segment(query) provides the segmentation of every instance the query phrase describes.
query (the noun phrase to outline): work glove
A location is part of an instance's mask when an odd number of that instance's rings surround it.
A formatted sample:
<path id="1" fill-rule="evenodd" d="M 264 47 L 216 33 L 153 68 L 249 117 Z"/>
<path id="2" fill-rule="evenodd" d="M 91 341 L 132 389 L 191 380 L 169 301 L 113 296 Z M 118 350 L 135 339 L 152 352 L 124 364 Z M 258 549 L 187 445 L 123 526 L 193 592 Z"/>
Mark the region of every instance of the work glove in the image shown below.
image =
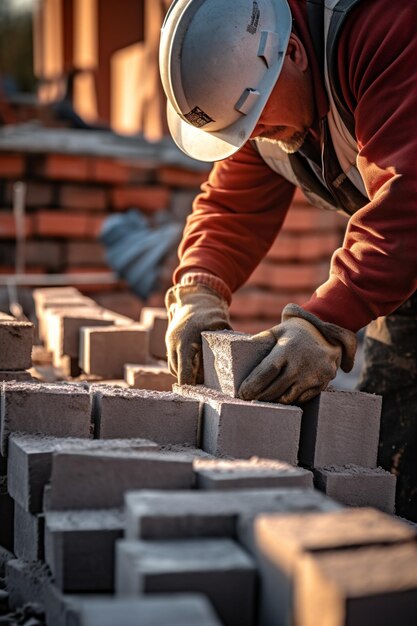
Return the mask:
<path id="1" fill-rule="evenodd" d="M 227 301 L 214 289 L 204 284 L 197 283 L 193 284 L 177 284 L 167 292 L 165 300 L 169 322 L 166 339 L 169 370 L 176 376 L 180 385 L 187 384 L 191 385 L 203 383 L 202 339 L 200 334 L 204 331 L 208 331 L 230 329 Z"/>
<path id="2" fill-rule="evenodd" d="M 339 366 L 346 372 L 352 369 L 357 344 L 355 334 L 334 324 L 324 322 L 295 304 L 289 304 L 284 308 L 281 324 L 252 337 L 254 343 L 261 341 L 263 349 L 266 342 L 270 341 L 270 352 L 242 383 L 239 390 L 239 397 L 245 400 L 277 401 L 284 404 L 303 403 L 313 398 L 326 388 L 329 382 L 335 377 Z"/>

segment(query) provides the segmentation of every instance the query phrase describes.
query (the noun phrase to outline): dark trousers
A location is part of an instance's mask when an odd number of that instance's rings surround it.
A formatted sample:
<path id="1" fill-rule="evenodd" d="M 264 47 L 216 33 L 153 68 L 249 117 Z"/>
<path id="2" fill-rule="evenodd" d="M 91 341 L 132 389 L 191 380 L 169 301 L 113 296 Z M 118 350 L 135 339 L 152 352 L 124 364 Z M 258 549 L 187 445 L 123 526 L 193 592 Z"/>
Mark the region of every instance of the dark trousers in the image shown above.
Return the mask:
<path id="1" fill-rule="evenodd" d="M 364 349 L 364 364 L 358 388 L 363 391 L 382 395 L 383 399 L 378 461 L 379 465 L 397 475 L 396 514 L 417 522 L 417 292 L 394 312 L 371 323 L 366 330 Z"/>

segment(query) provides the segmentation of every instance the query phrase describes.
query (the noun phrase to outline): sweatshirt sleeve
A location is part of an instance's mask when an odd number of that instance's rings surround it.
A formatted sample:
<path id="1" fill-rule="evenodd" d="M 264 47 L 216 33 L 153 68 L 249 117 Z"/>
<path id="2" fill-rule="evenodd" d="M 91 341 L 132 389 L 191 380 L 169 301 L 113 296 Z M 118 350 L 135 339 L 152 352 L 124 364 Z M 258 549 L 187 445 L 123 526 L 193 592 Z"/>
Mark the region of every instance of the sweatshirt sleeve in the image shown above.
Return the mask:
<path id="1" fill-rule="evenodd" d="M 222 279 L 232 291 L 238 289 L 247 279 L 268 251 L 280 229 L 294 194 L 294 186 L 269 168 L 249 141 L 239 152 L 225 160 L 215 164 L 207 182 L 202 187 L 202 192 L 194 201 L 192 214 L 188 217 L 179 251 L 180 263 L 174 275 L 175 283 L 186 270 L 197 269 L 214 274 Z"/>
<path id="2" fill-rule="evenodd" d="M 323 320 L 356 331 L 375 318 L 390 313 L 406 300 L 417 288 L 417 38 L 414 30 L 417 19 L 417 3 L 405 1 L 372 0 L 361 4 L 353 11 L 345 26 L 338 46 L 338 66 L 345 99 L 354 115 L 359 154 L 357 164 L 367 190 L 370 201 L 350 218 L 343 245 L 333 254 L 329 278 L 303 307 Z"/>

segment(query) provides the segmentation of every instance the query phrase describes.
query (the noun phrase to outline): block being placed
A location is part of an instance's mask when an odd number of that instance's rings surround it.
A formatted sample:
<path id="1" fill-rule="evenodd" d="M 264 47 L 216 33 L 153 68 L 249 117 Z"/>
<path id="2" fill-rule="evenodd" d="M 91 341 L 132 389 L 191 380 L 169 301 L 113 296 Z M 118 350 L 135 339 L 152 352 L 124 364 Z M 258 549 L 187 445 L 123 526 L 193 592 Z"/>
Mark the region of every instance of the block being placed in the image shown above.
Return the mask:
<path id="1" fill-rule="evenodd" d="M 89 392 L 78 385 L 30 382 L 24 383 L 7 382 L 2 384 L 0 413 L 1 421 L 1 452 L 2 456 L 7 456 L 7 439 L 12 432 L 40 433 L 60 437 L 73 437 L 86 438 L 90 437 L 91 412 Z"/>
<path id="2" fill-rule="evenodd" d="M 168 325 L 168 318 L 166 310 L 164 308 L 152 307 L 144 307 L 141 311 L 140 322 L 150 329 L 150 353 L 154 358 L 166 360 L 167 358 L 167 353 L 165 341 L 165 337 Z"/>
<path id="3" fill-rule="evenodd" d="M 295 465 L 297 461 L 302 412 L 299 407 L 254 401 L 248 402 L 227 396 L 222 393 L 204 386 L 185 386 L 173 385 L 174 392 L 204 403 L 201 432 L 201 447 L 206 451 L 217 456 L 227 455 L 242 459 L 254 456 L 273 459 L 278 459 Z"/>
<path id="4" fill-rule="evenodd" d="M 334 552 L 312 553 L 299 564 L 296 574 L 296 588 L 295 619 L 298 626 L 315 626 L 320 623 L 329 626 L 355 626 L 364 625 L 391 626 L 396 623 L 405 626 L 414 626 L 416 620 L 417 592 L 417 547 L 414 542 L 404 545 L 385 546 L 347 550 L 338 550 Z"/>
<path id="5" fill-rule="evenodd" d="M 315 559 L 318 553 L 328 553 L 333 550 L 339 552 L 352 548 L 410 542 L 415 541 L 416 533 L 406 525 L 376 510 L 363 508 L 364 509 L 343 509 L 335 512 L 321 513 L 314 512 L 301 515 L 261 515 L 255 520 L 254 531 L 257 561 L 261 577 L 261 624 L 267 626 L 292 623 L 291 617 L 298 602 L 297 578 L 299 570 L 309 558 Z M 366 624 L 360 621 L 353 624 Z M 321 617 L 317 623 L 323 623 Z"/>
<path id="6" fill-rule="evenodd" d="M 34 336 L 34 327 L 32 323 L 23 321 L 18 321 L 13 317 L 0 312 L 0 370 L 6 371 L 9 370 L 25 370 L 30 368 L 32 364 L 31 355 Z"/>
<path id="7" fill-rule="evenodd" d="M 73 605 L 69 610 L 67 626 L 114 626 L 118 624 L 125 626 L 150 626 L 164 625 L 175 626 L 222 626 L 210 603 L 206 597 L 199 594 L 177 593 L 175 594 L 153 594 L 146 597 L 134 598 L 127 598 L 95 599 L 87 598 L 83 601 L 80 596 L 73 601 Z"/>
<path id="8" fill-rule="evenodd" d="M 252 626 L 255 618 L 255 567 L 249 556 L 234 542 L 229 539 L 203 539 L 176 541 L 118 541 L 116 548 L 116 591 L 118 595 L 129 596 L 165 592 L 200 592 L 208 597 L 225 626 Z"/>
<path id="9" fill-rule="evenodd" d="M 140 389 L 145 389 L 157 391 L 172 391 L 172 385 L 176 383 L 176 377 L 171 374 L 165 363 L 144 365 L 138 365 L 128 363 L 130 364 L 125 364 L 124 371 L 125 380 L 130 387 Z"/>
<path id="10" fill-rule="evenodd" d="M 44 552 L 44 520 L 43 515 L 36 515 L 24 510 L 16 501 L 14 504 L 14 553 L 16 557 L 28 561 L 32 561 L 43 560 Z"/>
<path id="11" fill-rule="evenodd" d="M 161 444 L 185 444 L 197 447 L 197 439 L 200 414 L 200 403 L 194 399 L 185 398 L 173 393 L 143 390 L 125 389 L 102 385 L 92 385 L 90 391 L 93 395 L 93 414 L 96 427 L 96 435 L 100 438 L 120 438 L 141 437 L 146 438 Z"/>
<path id="12" fill-rule="evenodd" d="M 373 507 L 385 512 L 393 514 L 395 509 L 396 476 L 380 468 L 366 468 L 355 465 L 346 465 L 344 466 L 330 466 L 314 470 L 314 486 L 344 505 L 358 507 L 362 506 Z"/>
<path id="13" fill-rule="evenodd" d="M 308 487 L 313 488 L 313 476 L 311 472 L 284 462 L 254 457 L 248 460 L 242 460 L 206 459 L 196 458 L 194 462 L 194 468 L 197 480 L 197 487 L 201 489 L 214 490 L 246 489 L 257 488 L 300 487 Z"/>
<path id="14" fill-rule="evenodd" d="M 184 456 L 159 452 L 142 452 L 125 449 L 121 450 L 63 451 L 53 453 L 50 492 L 50 510 L 70 510 L 116 508 L 123 506 L 125 492 L 130 490 L 145 489 L 191 489 L 194 481 L 193 461 Z"/>
<path id="15" fill-rule="evenodd" d="M 122 378 L 124 374 L 124 365 L 128 362 L 145 363 L 149 357 L 149 332 L 142 324 L 132 324 L 128 326 L 111 326 L 100 328 L 84 326 L 80 331 L 80 351 L 79 364 L 82 370 L 87 374 L 109 378 Z"/>
<path id="16" fill-rule="evenodd" d="M 225 330 L 226 331 L 211 331 L 202 333 L 202 337 L 204 372 L 204 382 L 205 386 L 218 390 L 231 397 L 236 397 L 241 384 L 251 372 L 267 355 L 271 351 L 270 338 L 263 340 L 258 339 L 256 343 L 252 342 L 252 335 Z"/>
<path id="17" fill-rule="evenodd" d="M 278 513 L 337 510 L 342 507 L 316 490 L 296 488 L 244 490 L 228 491 L 227 495 L 213 491 L 150 491 L 130 492 L 125 495 L 126 526 L 125 537 L 129 539 L 171 539 L 201 537 L 236 537 L 238 524 L 241 517 L 252 520 L 260 513 L 265 512 Z"/>
<path id="18" fill-rule="evenodd" d="M 159 448 L 157 444 L 143 439 L 97 440 L 74 438 L 63 438 L 41 435 L 33 435 L 21 433 L 13 433 L 9 439 L 8 460 L 8 491 L 14 499 L 24 509 L 32 513 L 38 513 L 42 511 L 42 506 L 44 487 L 51 479 L 52 457 L 53 452 L 70 451 L 131 451 L 157 451 Z"/>
<path id="19" fill-rule="evenodd" d="M 300 441 L 299 462 L 312 468 L 317 468 L 333 465 L 355 464 L 365 467 L 375 467 L 377 463 L 377 458 L 382 400 L 381 396 L 361 392 L 339 391 L 322 391 L 319 396 L 304 405 Z"/>
<path id="20" fill-rule="evenodd" d="M 116 540 L 122 537 L 124 526 L 124 516 L 119 510 L 108 510 L 83 511 L 45 512 L 45 561 L 49 566 L 53 575 L 55 583 L 60 590 L 66 592 L 112 592 L 114 585 L 114 549 Z"/>

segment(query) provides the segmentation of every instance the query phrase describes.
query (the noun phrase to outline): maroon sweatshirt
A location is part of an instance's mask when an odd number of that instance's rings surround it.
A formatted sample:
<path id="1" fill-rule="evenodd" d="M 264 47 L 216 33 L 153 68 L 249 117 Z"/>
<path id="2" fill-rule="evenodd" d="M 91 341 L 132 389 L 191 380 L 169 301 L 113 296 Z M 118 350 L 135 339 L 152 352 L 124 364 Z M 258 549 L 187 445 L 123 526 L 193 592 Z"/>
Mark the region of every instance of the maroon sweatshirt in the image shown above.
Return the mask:
<path id="1" fill-rule="evenodd" d="M 303 307 L 323 320 L 356 331 L 375 318 L 393 311 L 417 289 L 417 2 L 406 0 L 368 0 L 361 2 L 346 20 L 338 45 L 338 67 L 344 98 L 353 115 L 359 154 L 357 164 L 365 185 L 370 201 L 349 219 L 343 245 L 332 257 L 329 279 L 321 285 Z M 269 168 L 249 141 L 235 155 L 216 164 L 194 203 L 179 250 L 180 264 L 174 275 L 175 282 L 187 270 L 198 269 L 217 275 L 234 291 L 244 283 L 270 248 L 282 225 L 294 193 L 294 186 Z M 295 23 L 295 28 L 307 51 L 314 82 L 316 111 L 320 117 L 325 116 L 328 106 L 307 27 L 305 0 L 289 0 Z"/>

